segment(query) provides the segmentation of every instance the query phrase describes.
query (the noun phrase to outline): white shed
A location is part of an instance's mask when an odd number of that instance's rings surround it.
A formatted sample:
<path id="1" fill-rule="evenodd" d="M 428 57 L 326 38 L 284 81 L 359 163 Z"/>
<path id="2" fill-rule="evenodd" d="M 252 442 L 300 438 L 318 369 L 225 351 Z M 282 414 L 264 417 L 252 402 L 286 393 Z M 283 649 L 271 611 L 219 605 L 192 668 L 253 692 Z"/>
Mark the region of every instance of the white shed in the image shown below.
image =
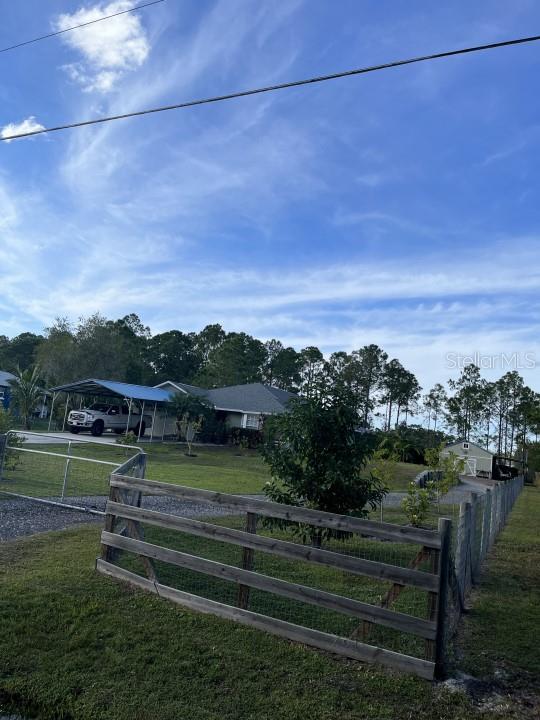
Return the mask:
<path id="1" fill-rule="evenodd" d="M 445 446 L 442 455 L 447 455 L 451 452 L 465 461 L 464 475 L 475 477 L 480 474 L 485 477 L 491 477 L 494 454 L 472 441 L 460 439 Z"/>

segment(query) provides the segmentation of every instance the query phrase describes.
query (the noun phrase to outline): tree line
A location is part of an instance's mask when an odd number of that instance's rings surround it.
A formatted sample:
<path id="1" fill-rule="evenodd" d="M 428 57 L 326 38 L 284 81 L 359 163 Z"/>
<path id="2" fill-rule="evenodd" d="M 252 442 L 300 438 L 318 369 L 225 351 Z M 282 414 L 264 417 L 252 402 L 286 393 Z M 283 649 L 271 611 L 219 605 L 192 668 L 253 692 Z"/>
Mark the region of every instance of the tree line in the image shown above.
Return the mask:
<path id="1" fill-rule="evenodd" d="M 64 318 L 58 320 L 42 334 L 23 333 L 11 339 L 0 335 L 0 368 L 4 370 L 24 370 L 38 365 L 43 382 L 49 387 L 89 377 L 152 385 L 169 379 L 210 388 L 229 385 L 261 382 L 311 398 L 332 393 L 348 399 L 363 427 L 379 426 L 388 431 L 411 425 L 411 418 L 424 417 L 428 430 L 447 432 L 494 449 L 500 454 L 511 456 L 532 434 L 537 441 L 540 431 L 540 396 L 527 386 L 517 371 L 508 372 L 493 383 L 481 378 L 479 368 L 474 365 L 465 365 L 459 378 L 447 381 L 448 389 L 439 383 L 422 395 L 422 388 L 413 373 L 375 344 L 370 344 L 349 353 L 338 351 L 325 358 L 318 347 L 309 346 L 298 351 L 276 339 L 263 342 L 243 332 L 227 332 L 218 324 L 207 325 L 199 332 L 168 331 L 153 335 L 135 313 L 113 321 L 96 314 L 75 324 Z"/>

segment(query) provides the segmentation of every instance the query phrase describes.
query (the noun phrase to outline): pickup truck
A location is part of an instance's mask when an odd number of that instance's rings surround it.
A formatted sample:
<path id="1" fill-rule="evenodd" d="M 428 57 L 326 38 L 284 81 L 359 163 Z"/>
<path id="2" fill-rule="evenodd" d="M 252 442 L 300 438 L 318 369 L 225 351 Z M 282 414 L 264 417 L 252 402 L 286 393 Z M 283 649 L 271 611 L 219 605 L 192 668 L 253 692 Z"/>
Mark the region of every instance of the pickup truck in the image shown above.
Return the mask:
<path id="1" fill-rule="evenodd" d="M 111 430 L 119 434 L 125 433 L 129 418 L 129 430 L 133 431 L 137 436 L 144 436 L 146 428 L 151 426 L 152 422 L 151 416 L 145 414 L 141 420 L 141 413 L 133 403 L 130 416 L 128 402 L 118 403 L 102 403 L 98 402 L 79 410 L 74 410 L 69 413 L 67 421 L 68 428 L 72 434 L 77 434 L 82 431 L 90 431 L 93 436 L 101 436 L 105 430 Z"/>

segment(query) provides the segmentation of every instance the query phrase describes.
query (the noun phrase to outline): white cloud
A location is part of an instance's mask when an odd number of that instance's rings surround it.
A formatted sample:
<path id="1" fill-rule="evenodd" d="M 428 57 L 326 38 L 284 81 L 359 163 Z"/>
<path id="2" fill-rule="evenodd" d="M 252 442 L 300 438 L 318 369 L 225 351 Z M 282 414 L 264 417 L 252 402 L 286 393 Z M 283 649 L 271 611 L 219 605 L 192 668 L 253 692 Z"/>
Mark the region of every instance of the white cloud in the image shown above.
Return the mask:
<path id="1" fill-rule="evenodd" d="M 82 55 L 82 61 L 65 65 L 64 68 L 72 80 L 80 84 L 85 91 L 110 92 L 125 73 L 141 66 L 147 58 L 150 51 L 150 45 L 139 16 L 135 13 L 127 13 L 65 34 L 61 37 L 65 43 Z M 105 5 L 98 5 L 88 8 L 82 8 L 71 14 L 61 14 L 54 24 L 55 31 L 64 30 L 77 25 L 94 21 L 102 17 L 127 10 L 135 6 L 131 0 L 116 0 Z"/>
<path id="2" fill-rule="evenodd" d="M 33 115 L 18 123 L 9 123 L 0 129 L 0 137 L 5 138 L 14 135 L 37 131 L 45 129 L 43 125 L 37 122 Z M 11 142 L 9 139 L 4 142 Z"/>

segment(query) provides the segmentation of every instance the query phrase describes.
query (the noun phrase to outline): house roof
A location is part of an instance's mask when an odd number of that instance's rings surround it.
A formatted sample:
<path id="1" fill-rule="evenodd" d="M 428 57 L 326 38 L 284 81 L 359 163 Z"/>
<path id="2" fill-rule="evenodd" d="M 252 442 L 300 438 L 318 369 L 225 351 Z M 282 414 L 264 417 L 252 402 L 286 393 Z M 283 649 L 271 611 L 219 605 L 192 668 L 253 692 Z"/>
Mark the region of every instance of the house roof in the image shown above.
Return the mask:
<path id="1" fill-rule="evenodd" d="M 270 386 L 259 383 L 236 385 L 219 388 L 206 389 L 174 381 L 161 383 L 160 387 L 170 384 L 187 393 L 206 398 L 218 410 L 271 414 L 282 413 L 290 400 L 297 397 L 295 394 Z"/>
<path id="2" fill-rule="evenodd" d="M 15 375 L 6 371 L 0 371 L 0 386 L 7 387 L 9 387 L 10 381 L 15 380 Z"/>
<path id="3" fill-rule="evenodd" d="M 114 381 L 94 379 L 87 379 L 56 387 L 50 389 L 50 392 L 62 392 L 86 395 L 97 395 L 107 397 L 119 397 L 151 402 L 168 402 L 170 399 L 170 393 L 163 389 Z"/>
<path id="4" fill-rule="evenodd" d="M 207 398 L 217 409 L 270 414 L 280 413 L 284 411 L 289 401 L 298 396 L 271 386 L 267 386 L 261 383 L 244 384 L 212 389 L 207 392 Z"/>

